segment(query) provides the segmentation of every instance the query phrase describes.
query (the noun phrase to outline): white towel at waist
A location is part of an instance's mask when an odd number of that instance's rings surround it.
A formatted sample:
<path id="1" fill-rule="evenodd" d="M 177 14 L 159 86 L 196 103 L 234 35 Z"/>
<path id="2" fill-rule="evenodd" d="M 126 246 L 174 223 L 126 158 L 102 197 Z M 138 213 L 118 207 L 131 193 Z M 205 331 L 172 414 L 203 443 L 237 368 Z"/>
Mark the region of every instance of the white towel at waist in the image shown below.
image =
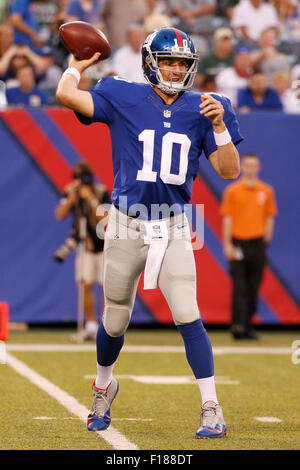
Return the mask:
<path id="1" fill-rule="evenodd" d="M 163 260 L 168 244 L 168 229 L 167 225 L 165 221 L 156 221 L 154 222 L 149 222 L 145 223 L 146 231 L 147 233 L 144 239 L 145 244 L 150 244 L 149 248 L 145 267 L 144 276 L 144 290 L 152 289 L 156 289 L 157 285 L 158 278 Z"/>

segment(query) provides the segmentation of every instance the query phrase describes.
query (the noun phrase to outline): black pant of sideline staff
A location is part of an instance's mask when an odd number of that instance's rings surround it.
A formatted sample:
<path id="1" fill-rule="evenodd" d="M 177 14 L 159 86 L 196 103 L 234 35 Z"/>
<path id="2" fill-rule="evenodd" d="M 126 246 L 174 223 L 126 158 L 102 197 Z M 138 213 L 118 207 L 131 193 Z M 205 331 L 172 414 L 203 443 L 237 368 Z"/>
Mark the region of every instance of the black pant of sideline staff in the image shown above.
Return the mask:
<path id="1" fill-rule="evenodd" d="M 251 339 L 257 339 L 257 335 L 253 331 L 251 327 L 251 321 L 253 316 L 256 312 L 260 285 L 262 280 L 263 271 L 267 261 L 266 254 L 266 243 L 262 237 L 249 240 L 232 239 L 233 246 L 236 246 L 240 255 L 238 259 L 230 262 L 230 272 L 232 279 L 232 319 L 231 332 L 236 339 L 248 338 Z"/>

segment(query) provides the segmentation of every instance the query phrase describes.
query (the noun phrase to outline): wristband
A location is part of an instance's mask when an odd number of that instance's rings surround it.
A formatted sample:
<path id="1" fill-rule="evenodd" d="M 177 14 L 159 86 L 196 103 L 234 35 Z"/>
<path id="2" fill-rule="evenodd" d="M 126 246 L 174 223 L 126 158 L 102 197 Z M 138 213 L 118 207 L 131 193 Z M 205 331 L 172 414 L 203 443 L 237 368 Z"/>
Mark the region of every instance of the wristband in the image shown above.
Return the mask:
<path id="1" fill-rule="evenodd" d="M 214 131 L 214 135 L 215 141 L 217 146 L 223 146 L 228 144 L 232 140 L 229 132 L 226 127 L 226 130 L 221 133 L 215 133 Z"/>
<path id="2" fill-rule="evenodd" d="M 79 84 L 81 77 L 81 75 L 79 71 L 74 67 L 69 67 L 64 71 L 63 75 L 68 74 L 73 75 L 75 78 L 77 82 L 77 86 Z"/>

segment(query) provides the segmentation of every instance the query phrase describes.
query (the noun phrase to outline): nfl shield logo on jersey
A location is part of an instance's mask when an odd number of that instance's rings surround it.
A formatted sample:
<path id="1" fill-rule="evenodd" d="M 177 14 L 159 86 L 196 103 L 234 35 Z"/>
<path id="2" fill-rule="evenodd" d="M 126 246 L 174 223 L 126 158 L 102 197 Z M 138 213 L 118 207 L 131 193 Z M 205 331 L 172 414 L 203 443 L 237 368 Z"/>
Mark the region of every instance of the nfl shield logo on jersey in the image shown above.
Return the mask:
<path id="1" fill-rule="evenodd" d="M 151 239 L 154 240 L 162 240 L 163 238 L 161 225 L 159 224 L 153 224 L 152 227 L 152 232 Z"/>
<path id="2" fill-rule="evenodd" d="M 160 225 L 153 225 L 153 232 L 157 234 L 160 234 L 161 232 L 161 230 Z"/>
<path id="3" fill-rule="evenodd" d="M 163 113 L 165 118 L 170 118 L 171 116 L 171 111 L 169 110 L 164 110 L 164 112 Z"/>

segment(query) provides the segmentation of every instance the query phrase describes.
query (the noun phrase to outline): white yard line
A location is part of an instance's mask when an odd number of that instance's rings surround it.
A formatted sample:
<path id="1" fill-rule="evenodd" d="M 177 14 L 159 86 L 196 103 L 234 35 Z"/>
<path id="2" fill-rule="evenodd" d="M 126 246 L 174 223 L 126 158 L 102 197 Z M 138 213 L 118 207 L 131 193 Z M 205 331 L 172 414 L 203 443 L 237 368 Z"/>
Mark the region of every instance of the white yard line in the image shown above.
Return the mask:
<path id="1" fill-rule="evenodd" d="M 6 346 L 7 351 L 16 352 L 66 352 L 91 352 L 96 351 L 96 346 L 92 344 L 17 344 L 7 343 Z M 251 346 L 217 346 L 212 348 L 215 355 L 234 354 L 254 354 L 281 355 L 292 354 L 293 351 L 291 347 L 273 347 Z M 165 353 L 184 353 L 185 351 L 184 346 L 171 346 L 129 345 L 125 345 L 122 350 L 122 353 L 158 353 L 160 354 Z"/>
<path id="2" fill-rule="evenodd" d="M 6 347 L 7 351 L 16 352 L 20 351 L 21 352 L 77 352 L 75 351 L 82 352 L 91 352 L 96 351 L 96 346 L 91 344 L 50 344 L 52 343 L 46 344 L 13 344 L 7 343 Z"/>
<path id="3" fill-rule="evenodd" d="M 120 379 L 129 379 L 139 383 L 148 384 L 156 384 L 179 385 L 196 385 L 196 379 L 192 376 L 165 376 L 143 375 L 115 375 L 115 378 Z M 215 376 L 215 383 L 219 385 L 238 385 L 240 382 L 236 380 L 231 380 L 230 377 Z M 91 380 L 95 379 L 95 375 L 86 374 L 83 378 Z"/>
<path id="4" fill-rule="evenodd" d="M 6 363 L 18 373 L 34 384 L 53 398 L 71 413 L 86 423 L 87 415 L 89 414 L 89 410 L 81 404 L 73 397 L 66 392 L 32 369 L 24 363 L 9 353 L 6 353 Z M 115 449 L 122 450 L 139 450 L 138 446 L 130 441 L 122 434 L 117 430 L 111 426 L 107 430 L 95 432 L 110 445 Z"/>
<path id="5" fill-rule="evenodd" d="M 53 417 L 41 416 L 39 417 L 35 417 L 32 419 L 39 420 L 77 420 L 81 418 L 76 417 Z M 146 422 L 152 421 L 152 418 L 145 418 L 147 419 L 139 418 L 114 418 L 114 421 L 148 421 Z"/>
<path id="6" fill-rule="evenodd" d="M 254 419 L 258 421 L 263 422 L 279 423 L 283 421 L 283 420 L 280 419 L 276 417 L 254 417 Z"/>

